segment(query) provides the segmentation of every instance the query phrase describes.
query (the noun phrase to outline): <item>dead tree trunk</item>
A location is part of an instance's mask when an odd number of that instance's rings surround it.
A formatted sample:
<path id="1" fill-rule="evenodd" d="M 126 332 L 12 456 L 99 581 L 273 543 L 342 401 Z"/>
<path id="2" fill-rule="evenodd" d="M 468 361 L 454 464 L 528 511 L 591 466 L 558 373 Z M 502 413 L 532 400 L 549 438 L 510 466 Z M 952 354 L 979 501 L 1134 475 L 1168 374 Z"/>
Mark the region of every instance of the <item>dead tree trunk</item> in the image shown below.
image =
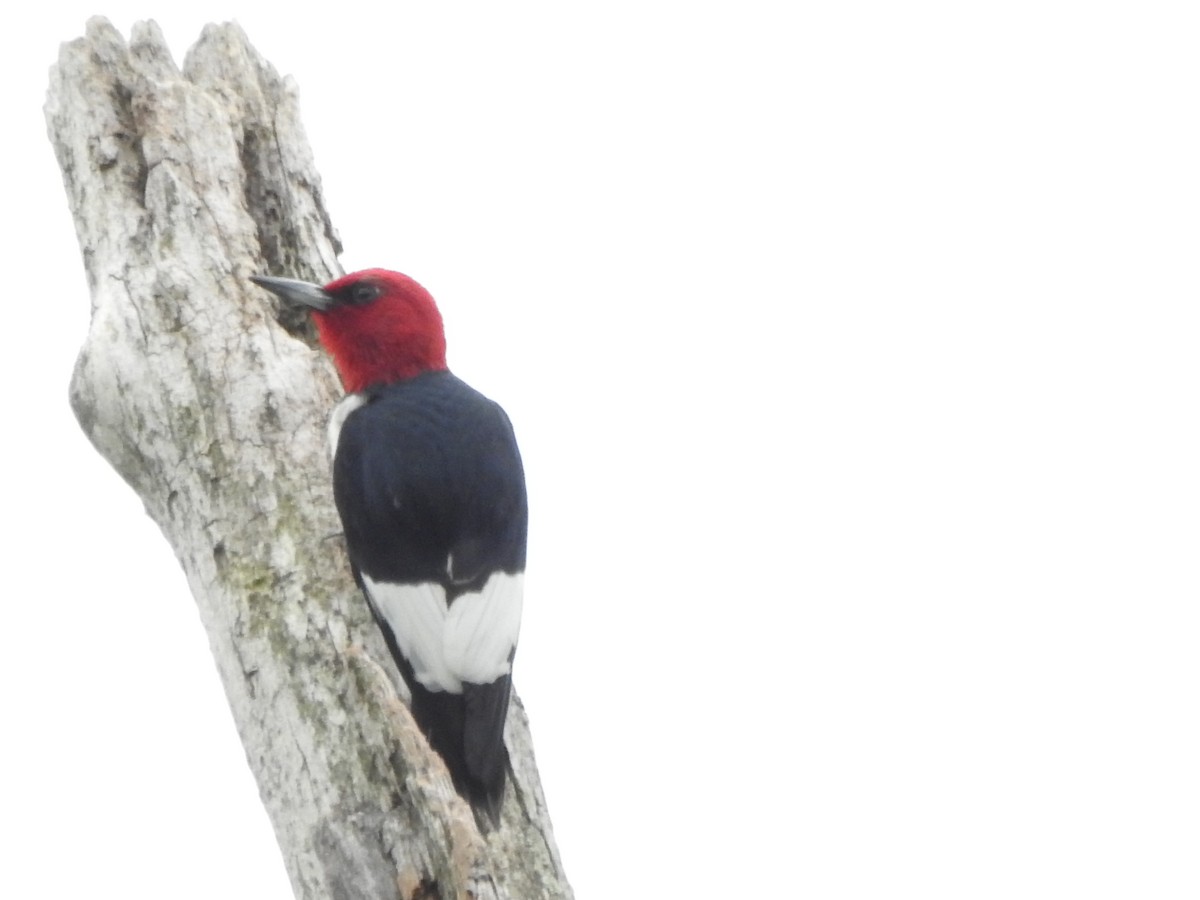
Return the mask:
<path id="1" fill-rule="evenodd" d="M 323 420 L 340 391 L 333 373 L 297 319 L 288 320 L 247 277 L 265 271 L 321 281 L 337 273 L 338 240 L 323 206 L 320 183 L 299 119 L 296 92 L 255 52 L 237 26 L 207 26 L 179 72 L 154 24 L 136 25 L 129 45 L 105 20 L 95 19 L 82 39 L 64 45 L 52 73 L 46 113 L 93 294 L 91 328 L 71 383 L 71 403 L 89 439 L 137 493 L 174 548 L 194 593 L 249 761 L 277 835 L 296 895 L 301 898 L 569 898 L 535 768 L 525 714 L 514 702 L 507 734 L 514 769 L 499 831 L 484 839 L 396 695 L 397 674 L 349 577 L 329 488 Z"/>

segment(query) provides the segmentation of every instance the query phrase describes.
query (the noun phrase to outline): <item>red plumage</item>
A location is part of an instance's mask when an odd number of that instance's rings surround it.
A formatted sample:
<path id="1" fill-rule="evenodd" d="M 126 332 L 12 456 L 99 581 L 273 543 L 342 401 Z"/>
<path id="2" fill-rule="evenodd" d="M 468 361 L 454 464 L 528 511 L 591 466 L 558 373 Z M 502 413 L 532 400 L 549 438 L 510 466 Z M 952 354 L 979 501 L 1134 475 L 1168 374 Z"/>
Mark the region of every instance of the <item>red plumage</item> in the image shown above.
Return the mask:
<path id="1" fill-rule="evenodd" d="M 413 279 L 403 274 L 382 269 L 369 269 L 344 276 L 326 285 L 323 290 L 335 297 L 345 296 L 349 302 L 337 304 L 327 311 L 314 311 L 313 316 L 322 344 L 332 356 L 348 393 L 358 392 L 373 384 L 392 383 L 411 378 L 423 372 L 447 370 L 446 345 L 442 317 L 431 295 Z M 355 292 L 371 286 L 378 291 L 378 296 L 369 302 L 354 302 Z"/>

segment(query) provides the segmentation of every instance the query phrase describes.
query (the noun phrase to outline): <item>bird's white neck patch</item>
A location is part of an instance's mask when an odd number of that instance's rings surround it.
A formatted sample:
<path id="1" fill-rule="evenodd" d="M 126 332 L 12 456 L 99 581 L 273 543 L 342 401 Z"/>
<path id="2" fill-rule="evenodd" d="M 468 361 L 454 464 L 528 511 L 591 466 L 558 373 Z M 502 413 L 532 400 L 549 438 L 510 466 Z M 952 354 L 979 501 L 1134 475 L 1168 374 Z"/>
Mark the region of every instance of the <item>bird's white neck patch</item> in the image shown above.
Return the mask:
<path id="1" fill-rule="evenodd" d="M 391 628 L 400 651 L 412 667 L 417 680 L 429 690 L 460 693 L 464 682 L 487 684 L 511 671 L 510 657 L 517 643 L 523 602 L 523 573 L 513 574 L 494 572 L 480 591 L 461 594 L 448 607 L 444 587 L 438 583 L 400 584 L 374 581 L 363 573 L 363 579 L 370 602 Z"/>
<path id="2" fill-rule="evenodd" d="M 352 393 L 345 396 L 334 408 L 330 416 L 328 424 L 328 434 L 330 457 L 333 458 L 336 454 L 341 430 L 348 416 L 367 402 L 367 397 L 365 393 Z"/>

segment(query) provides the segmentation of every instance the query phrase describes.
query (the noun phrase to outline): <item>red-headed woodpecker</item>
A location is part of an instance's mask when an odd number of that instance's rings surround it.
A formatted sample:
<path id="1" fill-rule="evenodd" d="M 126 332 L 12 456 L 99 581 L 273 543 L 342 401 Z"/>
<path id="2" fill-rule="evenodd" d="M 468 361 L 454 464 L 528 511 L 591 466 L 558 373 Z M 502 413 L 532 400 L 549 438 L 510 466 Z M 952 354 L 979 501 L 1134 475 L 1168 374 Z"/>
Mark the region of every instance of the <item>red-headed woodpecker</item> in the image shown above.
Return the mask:
<path id="1" fill-rule="evenodd" d="M 252 281 L 285 299 L 311 307 L 321 342 L 333 358 L 348 394 L 332 412 L 329 425 L 334 491 L 354 575 L 411 692 L 413 717 L 446 763 L 458 792 L 497 825 L 509 761 L 502 737 L 511 688 L 511 668 L 519 630 L 526 551 L 527 505 L 523 469 L 511 424 L 501 408 L 454 376 L 447 368 L 442 318 L 430 294 L 409 277 L 391 271 L 372 269 L 347 275 L 323 287 L 290 279 L 254 277 Z"/>

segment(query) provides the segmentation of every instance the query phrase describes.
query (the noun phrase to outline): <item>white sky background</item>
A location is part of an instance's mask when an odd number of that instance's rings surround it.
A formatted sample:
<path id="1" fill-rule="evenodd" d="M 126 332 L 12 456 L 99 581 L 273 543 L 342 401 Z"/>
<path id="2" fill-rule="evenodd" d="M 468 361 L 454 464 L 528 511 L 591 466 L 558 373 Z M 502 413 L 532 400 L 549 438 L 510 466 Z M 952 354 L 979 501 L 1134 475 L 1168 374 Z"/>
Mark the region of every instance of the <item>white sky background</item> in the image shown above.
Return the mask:
<path id="1" fill-rule="evenodd" d="M 524 446 L 533 510 L 526 619 L 517 666 L 564 862 L 578 897 L 1195 897 L 1200 890 L 1200 589 L 1200 293 L 1200 60 L 1197 23 L 1183 3 L 797 4 L 596 3 L 586 12 L 559 5 L 340 4 L 312 8 L 249 0 L 166 13 L 141 4 L 23 3 L 11 14 L 4 55 L 6 312 L 5 589 L 0 896 L 287 899 L 290 891 L 182 575 L 136 498 L 88 446 L 66 406 L 67 379 L 87 326 L 86 281 L 41 112 L 48 65 L 96 11 L 127 33 L 134 19 L 156 17 L 180 60 L 205 22 L 236 18 L 278 70 L 293 74 L 348 270 L 378 265 L 405 270 L 431 289 L 446 314 L 452 368 L 509 408 Z"/>

